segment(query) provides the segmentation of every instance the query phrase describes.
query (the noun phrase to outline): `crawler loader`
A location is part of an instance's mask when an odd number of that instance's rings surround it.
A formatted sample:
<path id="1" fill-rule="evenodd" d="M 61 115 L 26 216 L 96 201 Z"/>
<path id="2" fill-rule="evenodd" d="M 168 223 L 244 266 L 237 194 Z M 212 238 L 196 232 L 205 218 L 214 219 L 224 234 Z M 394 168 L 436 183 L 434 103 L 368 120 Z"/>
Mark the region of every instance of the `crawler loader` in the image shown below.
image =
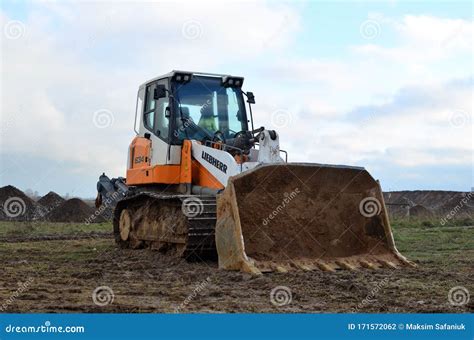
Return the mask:
<path id="1" fill-rule="evenodd" d="M 193 72 L 173 71 L 143 83 L 138 89 L 134 127 L 136 135 L 129 147 L 126 177 L 109 179 L 104 173 L 99 179 L 96 205 L 114 208 L 113 228 L 117 245 L 128 248 L 150 248 L 188 259 L 202 259 L 217 256 L 219 268 L 244 271 L 257 274 L 270 271 L 286 272 L 293 269 L 334 271 L 339 269 L 376 268 L 394 268 L 412 264 L 396 250 L 380 185 L 364 168 L 358 167 L 308 163 L 289 163 L 285 150 L 281 150 L 277 131 L 254 127 L 252 109 L 255 99 L 253 93 L 242 91 L 244 78 L 228 75 Z"/>

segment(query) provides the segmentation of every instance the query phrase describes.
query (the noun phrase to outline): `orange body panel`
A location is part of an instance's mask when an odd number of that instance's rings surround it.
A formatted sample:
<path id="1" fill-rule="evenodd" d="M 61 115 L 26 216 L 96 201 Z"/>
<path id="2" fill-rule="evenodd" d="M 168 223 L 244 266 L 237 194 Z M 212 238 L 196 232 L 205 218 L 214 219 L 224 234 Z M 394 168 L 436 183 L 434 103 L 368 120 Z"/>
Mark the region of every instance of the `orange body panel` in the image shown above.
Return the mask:
<path id="1" fill-rule="evenodd" d="M 182 184 L 180 183 L 192 184 L 215 189 L 223 189 L 224 187 L 211 173 L 198 162 L 192 159 L 191 153 L 192 145 L 191 141 L 184 140 L 181 155 L 181 165 L 158 165 L 150 166 L 151 140 L 141 137 L 135 137 L 130 146 L 130 162 L 131 166 L 127 171 L 127 177 L 126 181 L 128 185 L 163 184 Z"/>
<path id="2" fill-rule="evenodd" d="M 223 189 L 224 187 L 210 172 L 197 161 L 193 159 L 192 164 L 193 164 L 192 169 L 193 184 L 205 187 L 216 189 Z"/>
<path id="3" fill-rule="evenodd" d="M 149 167 L 150 163 L 151 142 L 149 139 L 141 137 L 135 137 L 132 142 L 130 146 L 130 166 L 132 169 L 143 168 Z"/>
<path id="4" fill-rule="evenodd" d="M 154 166 L 150 166 L 137 169 L 131 169 L 127 170 L 127 185 L 153 184 L 180 184 L 180 165 L 156 165 Z"/>
<path id="5" fill-rule="evenodd" d="M 192 183 L 192 160 L 191 151 L 192 145 L 190 141 L 189 140 L 185 140 L 182 147 L 180 177 L 180 182 L 183 183 Z"/>

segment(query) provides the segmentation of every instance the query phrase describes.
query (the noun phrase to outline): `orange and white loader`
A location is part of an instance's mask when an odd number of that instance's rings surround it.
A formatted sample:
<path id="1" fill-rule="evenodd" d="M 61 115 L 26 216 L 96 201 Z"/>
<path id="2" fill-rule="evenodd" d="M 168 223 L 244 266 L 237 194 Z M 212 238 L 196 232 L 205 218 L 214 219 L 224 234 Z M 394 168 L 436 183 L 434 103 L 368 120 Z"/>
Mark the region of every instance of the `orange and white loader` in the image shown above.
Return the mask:
<path id="1" fill-rule="evenodd" d="M 114 232 L 116 241 L 121 247 L 136 248 L 147 247 L 186 258 L 202 259 L 217 256 L 220 268 L 243 271 L 257 274 L 269 271 L 285 272 L 294 269 L 332 271 L 342 269 L 397 267 L 412 264 L 396 249 L 380 185 L 364 168 L 348 166 L 288 162 L 286 152 L 280 149 L 278 132 L 262 128 L 254 129 L 251 105 L 256 102 L 253 93 L 242 91 L 244 78 L 227 75 L 177 71 L 172 72 L 143 83 L 138 90 L 135 119 L 135 137 L 129 146 L 126 178 L 109 179 L 105 174 L 99 178 L 97 205 L 114 205 Z"/>

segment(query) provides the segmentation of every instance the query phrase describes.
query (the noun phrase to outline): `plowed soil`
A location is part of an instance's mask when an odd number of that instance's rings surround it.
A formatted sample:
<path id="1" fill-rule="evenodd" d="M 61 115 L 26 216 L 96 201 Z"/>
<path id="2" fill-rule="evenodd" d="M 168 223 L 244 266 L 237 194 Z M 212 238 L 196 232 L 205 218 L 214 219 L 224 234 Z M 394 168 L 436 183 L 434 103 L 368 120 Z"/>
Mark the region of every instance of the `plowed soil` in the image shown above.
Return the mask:
<path id="1" fill-rule="evenodd" d="M 442 229 L 422 228 L 418 226 L 400 227 L 394 226 L 395 237 L 401 252 L 418 263 L 418 268 L 347 271 L 343 270 L 333 273 L 317 271 L 295 271 L 283 274 L 271 273 L 256 277 L 241 273 L 218 270 L 216 262 L 188 262 L 170 257 L 153 250 L 129 250 L 117 248 L 109 235 L 100 234 L 64 235 L 67 239 L 57 240 L 30 240 L 26 238 L 21 242 L 0 242 L 0 259 L 2 263 L 2 274 L 0 278 L 0 309 L 9 312 L 182 312 L 220 313 L 225 312 L 267 312 L 272 313 L 289 312 L 318 313 L 341 312 L 447 312 L 462 313 L 474 311 L 473 302 L 460 306 L 452 306 L 448 300 L 448 292 L 453 287 L 462 286 L 474 293 L 474 276 L 472 265 L 474 258 L 474 227 L 454 227 Z M 278 286 L 285 286 L 292 296 L 282 300 L 289 303 L 280 306 L 272 303 L 270 295 Z M 93 302 L 93 290 L 104 286 L 109 287 L 113 295 L 106 293 L 97 302 L 102 305 Z"/>

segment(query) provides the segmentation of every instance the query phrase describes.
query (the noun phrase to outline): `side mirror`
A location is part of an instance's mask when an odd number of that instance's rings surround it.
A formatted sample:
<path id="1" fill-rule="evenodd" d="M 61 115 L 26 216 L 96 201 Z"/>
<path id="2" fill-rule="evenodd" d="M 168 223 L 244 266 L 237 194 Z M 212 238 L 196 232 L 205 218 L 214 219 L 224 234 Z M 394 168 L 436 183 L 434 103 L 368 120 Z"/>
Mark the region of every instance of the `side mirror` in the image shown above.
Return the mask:
<path id="1" fill-rule="evenodd" d="M 247 94 L 247 102 L 250 104 L 255 104 L 255 97 L 253 93 L 254 92 L 249 92 L 245 93 Z"/>
<path id="2" fill-rule="evenodd" d="M 154 99 L 157 100 L 161 98 L 165 98 L 166 96 L 166 89 L 165 85 L 156 85 L 156 88 L 154 90 Z"/>
<path id="3" fill-rule="evenodd" d="M 166 118 L 170 118 L 171 116 L 170 108 L 168 107 L 166 107 L 165 112 L 165 116 Z"/>

